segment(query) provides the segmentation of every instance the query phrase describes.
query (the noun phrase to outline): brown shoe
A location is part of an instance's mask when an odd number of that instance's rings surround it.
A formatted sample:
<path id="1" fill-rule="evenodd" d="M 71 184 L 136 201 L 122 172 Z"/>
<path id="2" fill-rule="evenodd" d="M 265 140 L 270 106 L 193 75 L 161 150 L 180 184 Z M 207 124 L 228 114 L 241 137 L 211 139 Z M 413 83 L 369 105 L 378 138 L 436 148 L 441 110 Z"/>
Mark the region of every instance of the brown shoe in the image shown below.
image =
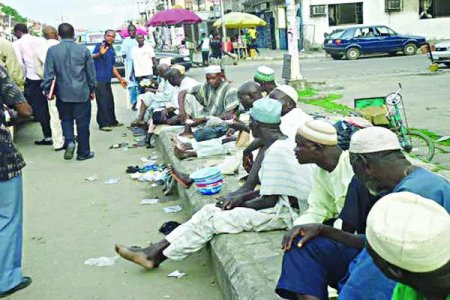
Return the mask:
<path id="1" fill-rule="evenodd" d="M 112 128 L 107 126 L 103 127 L 98 128 L 102 131 L 108 131 L 106 132 L 112 131 Z"/>

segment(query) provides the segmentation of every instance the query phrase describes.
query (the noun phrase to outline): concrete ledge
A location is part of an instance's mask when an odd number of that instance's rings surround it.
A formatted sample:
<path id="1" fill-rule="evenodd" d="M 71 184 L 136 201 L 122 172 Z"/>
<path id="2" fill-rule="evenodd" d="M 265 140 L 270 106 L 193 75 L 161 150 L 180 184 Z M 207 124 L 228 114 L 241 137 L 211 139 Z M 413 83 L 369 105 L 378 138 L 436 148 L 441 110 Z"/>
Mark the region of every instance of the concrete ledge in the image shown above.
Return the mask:
<path id="1" fill-rule="evenodd" d="M 226 299 L 263 300 L 280 299 L 274 291 L 280 272 L 282 253 L 280 246 L 283 231 L 275 231 L 260 233 L 249 232 L 237 234 L 222 234 L 212 240 L 211 246 L 206 248 L 210 253 L 218 282 Z M 179 160 L 173 154 L 171 138 L 181 130 L 171 128 L 162 132 L 155 142 L 166 163 L 173 165 L 176 169 L 189 174 L 199 168 L 203 168 L 207 160 L 224 158 L 224 156 L 212 157 L 207 159 Z M 192 214 L 206 204 L 215 203 L 216 196 L 203 196 L 196 192 L 194 186 L 187 190 L 178 185 L 178 193 L 183 200 L 186 208 Z M 224 187 L 219 195 L 223 195 L 237 188 L 238 184 L 238 176 L 226 176 Z"/>

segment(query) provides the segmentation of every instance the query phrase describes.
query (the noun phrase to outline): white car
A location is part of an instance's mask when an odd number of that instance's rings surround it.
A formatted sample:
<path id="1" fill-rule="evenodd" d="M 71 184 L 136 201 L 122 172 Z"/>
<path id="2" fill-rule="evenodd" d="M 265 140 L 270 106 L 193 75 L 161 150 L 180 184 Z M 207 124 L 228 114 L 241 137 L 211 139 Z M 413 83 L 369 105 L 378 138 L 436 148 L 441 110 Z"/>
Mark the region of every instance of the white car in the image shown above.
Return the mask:
<path id="1" fill-rule="evenodd" d="M 436 48 L 432 52 L 432 58 L 433 62 L 438 63 L 442 63 L 450 67 L 450 40 L 448 40 L 436 44 L 434 48 Z"/>

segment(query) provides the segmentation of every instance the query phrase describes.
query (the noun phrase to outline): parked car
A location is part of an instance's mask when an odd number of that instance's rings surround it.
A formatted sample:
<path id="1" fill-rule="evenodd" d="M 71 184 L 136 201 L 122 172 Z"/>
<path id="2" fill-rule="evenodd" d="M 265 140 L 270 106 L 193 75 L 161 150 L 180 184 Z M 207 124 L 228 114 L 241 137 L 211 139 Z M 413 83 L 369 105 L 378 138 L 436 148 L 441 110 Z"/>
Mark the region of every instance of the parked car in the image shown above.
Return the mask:
<path id="1" fill-rule="evenodd" d="M 374 53 L 388 53 L 393 55 L 400 51 L 405 55 L 413 55 L 417 53 L 417 48 L 426 43 L 426 39 L 420 36 L 404 35 L 399 34 L 387 26 L 359 26 L 347 28 L 338 29 L 329 34 L 325 35 L 324 47 L 326 52 L 334 59 L 340 59 L 344 57 L 350 60 L 358 59 L 361 54 Z"/>
<path id="2" fill-rule="evenodd" d="M 445 64 L 446 66 L 450 67 L 450 40 L 446 40 L 448 41 L 443 41 L 439 43 L 438 43 L 433 47 L 434 49 L 432 53 L 433 62 Z"/>

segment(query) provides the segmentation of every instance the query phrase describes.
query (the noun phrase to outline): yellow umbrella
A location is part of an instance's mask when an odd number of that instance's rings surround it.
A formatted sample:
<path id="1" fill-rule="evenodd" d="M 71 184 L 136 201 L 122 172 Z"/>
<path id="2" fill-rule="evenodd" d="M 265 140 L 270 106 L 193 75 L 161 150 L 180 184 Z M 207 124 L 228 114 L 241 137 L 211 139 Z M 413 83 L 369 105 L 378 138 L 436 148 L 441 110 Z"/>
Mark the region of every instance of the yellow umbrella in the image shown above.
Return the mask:
<path id="1" fill-rule="evenodd" d="M 265 26 L 267 23 L 262 19 L 254 15 L 246 13 L 232 12 L 227 14 L 223 17 L 226 29 L 237 29 L 253 27 Z M 222 27 L 222 19 L 218 19 L 213 25 L 215 27 Z"/>

